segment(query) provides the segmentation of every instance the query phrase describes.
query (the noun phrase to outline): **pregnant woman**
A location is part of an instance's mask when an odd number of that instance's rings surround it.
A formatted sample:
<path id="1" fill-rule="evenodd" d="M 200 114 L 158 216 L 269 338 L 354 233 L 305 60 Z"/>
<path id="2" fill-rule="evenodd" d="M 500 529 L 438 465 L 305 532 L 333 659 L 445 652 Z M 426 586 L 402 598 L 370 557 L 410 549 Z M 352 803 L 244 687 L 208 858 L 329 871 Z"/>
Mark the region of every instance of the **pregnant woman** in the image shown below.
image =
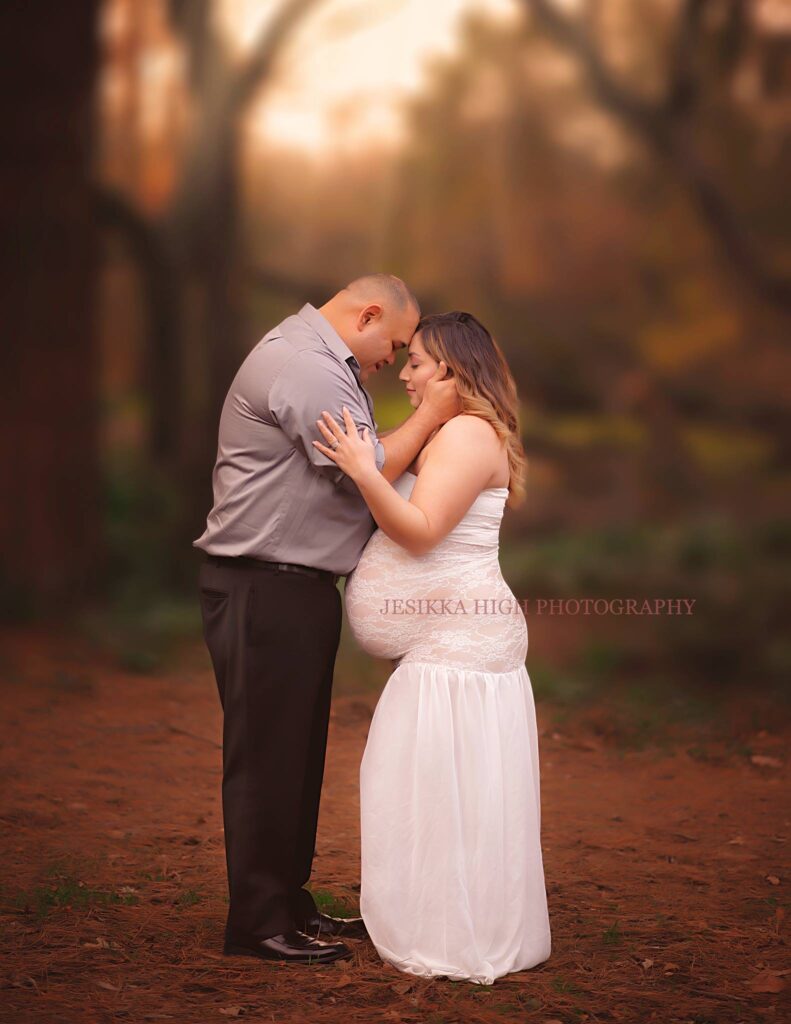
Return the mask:
<path id="1" fill-rule="evenodd" d="M 361 766 L 361 915 L 381 959 L 410 974 L 492 984 L 497 977 L 540 964 L 550 956 L 550 933 L 540 840 L 539 762 L 534 701 L 526 668 L 527 630 L 522 610 L 502 576 L 498 556 L 499 530 L 505 506 L 513 507 L 523 498 L 525 458 L 518 431 L 516 387 L 503 355 L 487 330 L 470 313 L 454 312 L 423 317 L 409 346 L 407 362 L 400 375 L 414 408 L 420 403 L 425 385 L 443 359 L 457 384 L 462 412 L 438 429 L 406 472 L 391 485 L 376 469 L 373 446 L 366 432 L 360 437 L 349 413 L 344 409 L 345 431 L 328 413 L 319 427 L 327 443 L 313 442 L 355 481 L 378 525 L 345 587 L 346 611 L 355 638 L 370 655 L 394 660 L 394 669 L 376 705 Z"/>

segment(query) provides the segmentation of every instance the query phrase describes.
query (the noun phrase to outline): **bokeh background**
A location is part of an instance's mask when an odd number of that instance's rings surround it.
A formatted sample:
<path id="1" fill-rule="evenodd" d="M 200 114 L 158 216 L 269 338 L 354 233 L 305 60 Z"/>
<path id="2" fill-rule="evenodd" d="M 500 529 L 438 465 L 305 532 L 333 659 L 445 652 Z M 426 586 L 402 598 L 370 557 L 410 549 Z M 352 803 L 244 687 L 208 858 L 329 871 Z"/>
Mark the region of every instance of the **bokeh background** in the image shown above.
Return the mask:
<path id="1" fill-rule="evenodd" d="M 153 671 L 184 642 L 200 644 L 193 548 L 208 510 L 219 409 L 235 369 L 264 333 L 308 300 L 318 306 L 350 279 L 371 270 L 404 276 L 428 310 L 467 308 L 490 326 L 506 353 L 518 383 L 529 470 L 527 502 L 505 516 L 501 563 L 519 599 L 613 597 L 695 599 L 691 616 L 529 615 L 528 666 L 537 695 L 576 704 L 617 682 L 645 724 L 674 705 L 705 715 L 721 694 L 744 688 L 780 698 L 791 662 L 784 616 L 789 600 L 789 326 L 791 315 L 791 6 L 782 0 L 189 0 L 81 0 L 65 5 L 12 4 L 3 8 L 2 181 L 3 384 L 0 596 L 6 622 L 64 624 L 106 645 L 126 670 Z M 381 686 L 389 669 L 359 655 L 345 636 L 336 687 Z M 381 429 L 400 423 L 410 412 L 396 375 L 401 361 L 372 384 Z"/>

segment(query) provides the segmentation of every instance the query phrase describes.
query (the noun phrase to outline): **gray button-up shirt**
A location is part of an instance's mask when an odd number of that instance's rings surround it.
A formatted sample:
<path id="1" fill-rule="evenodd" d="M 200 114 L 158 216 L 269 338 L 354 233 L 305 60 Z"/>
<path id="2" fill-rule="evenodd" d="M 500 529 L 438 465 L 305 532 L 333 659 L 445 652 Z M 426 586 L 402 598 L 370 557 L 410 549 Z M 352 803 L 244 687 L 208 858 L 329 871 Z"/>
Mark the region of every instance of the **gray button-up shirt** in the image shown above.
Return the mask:
<path id="1" fill-rule="evenodd" d="M 354 482 L 310 442 L 322 439 L 315 422 L 326 408 L 343 427 L 342 405 L 347 406 L 361 434 L 366 425 L 374 442 L 377 468 L 383 468 L 385 451 L 377 438 L 372 399 L 359 379 L 360 363 L 323 315 L 308 303 L 298 313 L 287 318 L 260 341 L 243 362 L 227 393 L 220 420 L 217 459 L 212 476 L 214 501 L 205 532 L 193 545 L 213 555 L 242 556 L 307 565 L 345 575 L 353 570 L 376 524 Z"/>

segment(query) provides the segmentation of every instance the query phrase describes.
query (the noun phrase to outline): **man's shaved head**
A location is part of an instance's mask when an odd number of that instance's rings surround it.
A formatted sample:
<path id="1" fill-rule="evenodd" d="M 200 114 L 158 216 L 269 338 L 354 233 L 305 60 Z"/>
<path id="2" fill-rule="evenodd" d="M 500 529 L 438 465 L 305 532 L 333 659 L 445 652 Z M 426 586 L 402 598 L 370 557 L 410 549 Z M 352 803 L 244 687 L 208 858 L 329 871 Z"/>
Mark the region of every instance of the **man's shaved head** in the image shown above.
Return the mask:
<path id="1" fill-rule="evenodd" d="M 384 307 L 404 312 L 411 306 L 420 317 L 421 311 L 417 298 L 401 279 L 393 275 L 382 273 L 375 273 L 362 276 L 354 280 L 347 285 L 346 290 L 359 300 L 365 302 L 379 302 Z"/>
<path id="2" fill-rule="evenodd" d="M 385 365 L 393 365 L 396 351 L 407 348 L 420 320 L 420 308 L 416 297 L 400 278 L 390 274 L 376 273 L 362 276 L 354 280 L 325 303 L 319 311 L 334 329 L 355 357 L 361 369 L 361 380 L 365 381 Z"/>

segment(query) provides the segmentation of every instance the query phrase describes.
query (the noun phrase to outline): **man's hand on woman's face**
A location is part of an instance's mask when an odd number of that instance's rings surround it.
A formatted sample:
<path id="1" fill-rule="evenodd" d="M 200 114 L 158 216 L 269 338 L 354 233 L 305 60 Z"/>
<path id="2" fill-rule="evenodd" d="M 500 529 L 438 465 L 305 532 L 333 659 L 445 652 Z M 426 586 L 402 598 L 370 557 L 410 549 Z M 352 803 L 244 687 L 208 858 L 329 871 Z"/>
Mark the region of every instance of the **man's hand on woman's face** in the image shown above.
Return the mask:
<path id="1" fill-rule="evenodd" d="M 420 408 L 426 406 L 438 426 L 443 424 L 461 412 L 461 404 L 455 381 L 451 378 L 446 379 L 447 367 L 446 363 L 441 360 L 434 374 L 426 383 Z"/>

